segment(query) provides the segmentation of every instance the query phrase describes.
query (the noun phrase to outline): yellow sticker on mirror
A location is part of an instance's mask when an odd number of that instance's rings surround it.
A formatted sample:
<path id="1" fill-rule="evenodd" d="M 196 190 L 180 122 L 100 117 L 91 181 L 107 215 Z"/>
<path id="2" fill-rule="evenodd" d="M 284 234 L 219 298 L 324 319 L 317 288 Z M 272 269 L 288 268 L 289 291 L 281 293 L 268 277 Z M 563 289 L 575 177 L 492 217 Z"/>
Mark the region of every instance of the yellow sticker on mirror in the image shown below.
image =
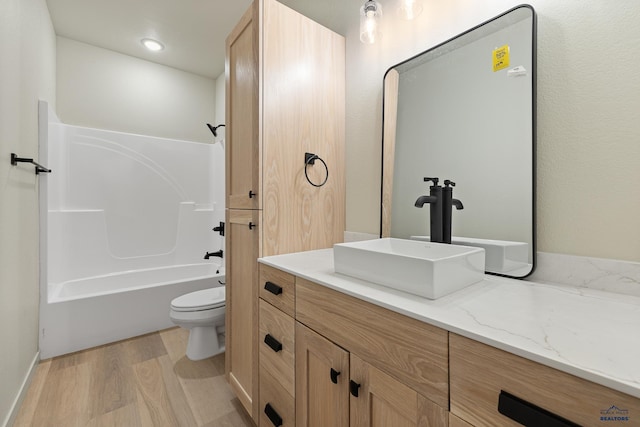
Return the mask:
<path id="1" fill-rule="evenodd" d="M 508 44 L 493 50 L 493 71 L 495 72 L 508 67 L 510 62 L 509 54 L 509 48 Z"/>

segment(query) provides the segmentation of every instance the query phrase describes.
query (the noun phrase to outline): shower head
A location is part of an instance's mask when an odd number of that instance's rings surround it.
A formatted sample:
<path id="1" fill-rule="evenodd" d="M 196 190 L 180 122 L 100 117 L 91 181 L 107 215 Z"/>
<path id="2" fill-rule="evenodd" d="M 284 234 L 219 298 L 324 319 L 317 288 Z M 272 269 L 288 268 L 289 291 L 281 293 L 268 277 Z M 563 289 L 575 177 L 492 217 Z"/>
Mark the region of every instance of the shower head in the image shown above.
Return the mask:
<path id="1" fill-rule="evenodd" d="M 217 137 L 217 129 L 225 126 L 224 124 L 220 124 L 216 126 L 212 126 L 212 125 L 208 123 L 206 124 L 212 133 L 213 133 L 214 137 Z"/>

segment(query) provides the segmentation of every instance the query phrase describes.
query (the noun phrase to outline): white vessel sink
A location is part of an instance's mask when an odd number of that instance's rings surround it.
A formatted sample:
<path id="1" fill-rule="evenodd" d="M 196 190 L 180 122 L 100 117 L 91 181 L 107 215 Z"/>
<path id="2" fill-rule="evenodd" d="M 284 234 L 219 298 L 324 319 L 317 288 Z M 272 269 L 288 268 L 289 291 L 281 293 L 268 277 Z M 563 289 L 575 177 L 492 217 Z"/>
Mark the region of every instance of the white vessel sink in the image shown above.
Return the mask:
<path id="1" fill-rule="evenodd" d="M 486 261 L 485 270 L 498 273 L 509 273 L 523 268 L 526 272 L 530 271 L 531 265 L 529 262 L 529 245 L 525 242 L 483 239 L 464 237 L 452 237 L 452 244 L 484 248 Z M 411 240 L 430 241 L 429 236 L 411 236 Z"/>
<path id="2" fill-rule="evenodd" d="M 482 280 L 484 276 L 485 254 L 482 248 L 391 238 L 380 239 L 334 245 L 334 264 L 336 273 L 339 273 L 431 299 L 435 299 L 456 291 Z"/>

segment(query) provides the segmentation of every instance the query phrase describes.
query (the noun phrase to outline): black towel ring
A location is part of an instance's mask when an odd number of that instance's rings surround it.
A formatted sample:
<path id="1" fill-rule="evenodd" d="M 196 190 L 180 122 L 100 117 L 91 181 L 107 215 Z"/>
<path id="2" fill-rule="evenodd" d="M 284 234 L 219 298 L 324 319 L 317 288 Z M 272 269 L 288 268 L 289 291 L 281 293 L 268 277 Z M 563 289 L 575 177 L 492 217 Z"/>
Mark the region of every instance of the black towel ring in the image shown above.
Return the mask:
<path id="1" fill-rule="evenodd" d="M 315 154 L 311 153 L 305 153 L 305 167 L 304 169 L 305 177 L 310 184 L 315 187 L 321 187 L 326 184 L 329 174 L 328 167 L 325 161 Z M 308 175 L 307 168 L 310 165 L 314 165 L 315 160 L 319 160 L 324 166 L 326 173 L 325 179 L 319 185 L 311 181 Z"/>

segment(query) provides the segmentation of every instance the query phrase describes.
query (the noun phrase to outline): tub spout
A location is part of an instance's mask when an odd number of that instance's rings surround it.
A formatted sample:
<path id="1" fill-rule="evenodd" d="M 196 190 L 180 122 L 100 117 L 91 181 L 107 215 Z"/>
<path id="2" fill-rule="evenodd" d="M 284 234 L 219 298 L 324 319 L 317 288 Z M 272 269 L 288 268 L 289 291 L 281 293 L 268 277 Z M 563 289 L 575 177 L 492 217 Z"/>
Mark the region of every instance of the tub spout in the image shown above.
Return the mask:
<path id="1" fill-rule="evenodd" d="M 223 256 L 223 250 L 218 250 L 220 251 L 212 252 L 206 252 L 206 253 L 204 257 L 205 260 L 209 259 L 211 257 L 218 257 L 222 258 Z"/>

